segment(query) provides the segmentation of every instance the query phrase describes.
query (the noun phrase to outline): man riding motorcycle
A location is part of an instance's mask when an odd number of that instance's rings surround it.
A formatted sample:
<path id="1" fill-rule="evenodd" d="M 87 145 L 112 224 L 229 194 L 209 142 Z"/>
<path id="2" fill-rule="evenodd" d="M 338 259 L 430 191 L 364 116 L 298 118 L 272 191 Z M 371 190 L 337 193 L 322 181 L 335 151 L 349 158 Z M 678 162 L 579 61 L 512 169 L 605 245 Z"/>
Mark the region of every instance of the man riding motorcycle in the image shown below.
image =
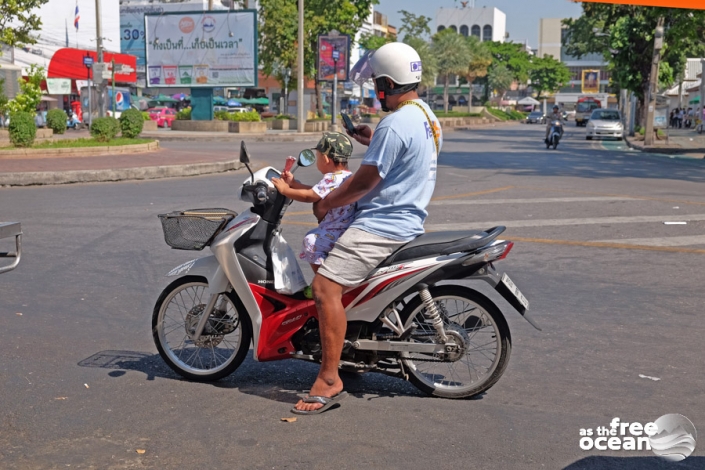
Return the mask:
<path id="1" fill-rule="evenodd" d="M 553 109 L 552 114 L 548 116 L 546 123 L 545 143 L 548 143 L 548 139 L 549 135 L 553 122 L 558 121 L 561 123 L 561 139 L 563 135 L 563 124 L 564 120 L 562 114 L 561 114 L 558 106 L 554 105 Z"/>

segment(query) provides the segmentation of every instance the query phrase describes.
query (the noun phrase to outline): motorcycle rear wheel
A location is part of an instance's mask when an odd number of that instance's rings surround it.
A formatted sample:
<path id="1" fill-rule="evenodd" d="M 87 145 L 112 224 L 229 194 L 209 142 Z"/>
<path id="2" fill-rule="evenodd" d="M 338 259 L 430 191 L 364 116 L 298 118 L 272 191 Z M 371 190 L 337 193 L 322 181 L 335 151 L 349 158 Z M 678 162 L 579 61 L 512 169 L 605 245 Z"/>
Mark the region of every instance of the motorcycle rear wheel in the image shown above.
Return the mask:
<path id="1" fill-rule="evenodd" d="M 252 328 L 250 319 L 241 303 L 235 294 L 231 293 L 222 294 L 216 303 L 216 307 L 199 340 L 194 342 L 188 330 L 194 329 L 208 301 L 207 294 L 207 280 L 199 276 L 186 276 L 176 280 L 166 287 L 158 299 L 153 312 L 152 323 L 153 338 L 160 355 L 170 368 L 187 379 L 199 382 L 208 382 L 218 380 L 233 373 L 243 361 L 247 354 L 252 338 Z M 206 334 L 209 327 L 211 334 Z"/>
<path id="2" fill-rule="evenodd" d="M 432 297 L 440 311 L 446 329 L 465 338 L 466 348 L 462 355 L 453 362 L 434 362 L 414 361 L 414 358 L 423 359 L 439 359 L 438 355 L 410 353 L 401 353 L 401 359 L 409 376 L 409 381 L 422 391 L 433 396 L 456 399 L 473 397 L 486 391 L 498 381 L 507 367 L 511 350 L 511 335 L 506 321 L 497 307 L 483 295 L 461 286 L 437 286 L 429 289 Z M 409 327 L 414 322 L 417 326 L 416 332 L 428 335 L 427 340 L 411 337 L 419 342 L 432 342 L 436 340 L 432 334 L 435 330 L 423 315 L 426 308 L 419 296 L 415 296 L 400 314 L 405 327 Z"/>

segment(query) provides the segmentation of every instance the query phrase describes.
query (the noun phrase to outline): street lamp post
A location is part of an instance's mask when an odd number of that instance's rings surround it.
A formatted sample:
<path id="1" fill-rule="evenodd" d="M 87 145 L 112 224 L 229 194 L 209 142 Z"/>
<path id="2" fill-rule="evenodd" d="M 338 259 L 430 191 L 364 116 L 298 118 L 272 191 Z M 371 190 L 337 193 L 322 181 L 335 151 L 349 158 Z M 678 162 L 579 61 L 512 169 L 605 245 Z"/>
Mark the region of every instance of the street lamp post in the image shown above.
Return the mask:
<path id="1" fill-rule="evenodd" d="M 87 77 L 88 109 L 88 119 L 84 118 L 83 120 L 84 124 L 88 123 L 89 127 L 92 122 L 92 116 L 91 118 L 92 111 L 91 94 L 92 96 L 91 83 L 91 69 L 95 60 L 87 52 L 83 59 L 83 63 L 87 70 Z"/>
<path id="2" fill-rule="evenodd" d="M 288 116 L 288 85 L 290 78 L 291 74 L 291 70 L 290 68 L 286 68 L 284 72 L 284 83 L 285 87 L 284 92 L 284 105 L 282 111 L 283 114 L 287 114 Z"/>
<path id="3" fill-rule="evenodd" d="M 332 110 L 331 131 L 337 131 L 336 120 L 337 97 L 338 75 L 338 69 L 337 64 L 340 57 L 340 53 L 337 48 L 337 46 L 335 46 L 332 52 L 332 56 L 334 63 L 334 74 L 333 87 L 332 100 L 333 98 L 332 106 Z"/>
<path id="4" fill-rule="evenodd" d="M 654 118 L 660 59 L 661 51 L 663 47 L 664 37 L 664 28 L 663 26 L 665 21 L 664 17 L 659 17 L 655 31 L 654 49 L 651 72 L 647 100 L 647 110 L 645 130 L 645 138 L 644 142 L 645 146 L 649 146 L 653 145 L 654 139 Z"/>

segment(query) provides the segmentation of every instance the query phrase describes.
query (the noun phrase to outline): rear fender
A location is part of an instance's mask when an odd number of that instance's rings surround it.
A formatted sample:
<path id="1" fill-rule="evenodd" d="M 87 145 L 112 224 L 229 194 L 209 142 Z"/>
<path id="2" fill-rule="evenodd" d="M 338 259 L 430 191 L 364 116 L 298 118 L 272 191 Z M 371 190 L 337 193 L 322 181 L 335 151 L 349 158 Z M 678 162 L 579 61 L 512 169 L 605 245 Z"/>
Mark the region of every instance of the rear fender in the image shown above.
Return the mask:
<path id="1" fill-rule="evenodd" d="M 501 276 L 494 268 L 491 263 L 478 270 L 472 275 L 463 280 L 468 282 L 468 286 L 472 283 L 473 288 L 487 297 L 499 306 L 495 299 L 501 298 L 503 304 L 509 307 L 520 315 L 536 329 L 542 331 L 530 313 L 519 304 L 508 289 L 504 288 L 504 284 L 500 284 Z M 480 289 L 483 283 L 490 286 L 492 289 Z M 500 308 L 504 313 L 505 309 Z M 453 281 L 454 284 L 459 281 Z M 437 285 L 442 285 L 442 282 Z"/>

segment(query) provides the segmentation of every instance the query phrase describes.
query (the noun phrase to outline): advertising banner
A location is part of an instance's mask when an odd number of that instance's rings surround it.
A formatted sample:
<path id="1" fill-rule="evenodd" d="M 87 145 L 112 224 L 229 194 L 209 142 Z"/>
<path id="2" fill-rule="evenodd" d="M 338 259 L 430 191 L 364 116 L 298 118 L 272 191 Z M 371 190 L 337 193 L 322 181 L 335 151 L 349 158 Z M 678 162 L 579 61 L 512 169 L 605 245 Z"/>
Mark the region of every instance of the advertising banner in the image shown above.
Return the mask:
<path id="1" fill-rule="evenodd" d="M 318 38 L 317 72 L 319 81 L 327 81 L 332 82 L 337 68 L 338 82 L 348 81 L 350 49 L 350 37 L 347 35 L 320 35 Z M 333 58 L 337 55 L 337 61 Z"/>
<path id="2" fill-rule="evenodd" d="M 684 8 L 685 9 L 696 9 L 701 10 L 705 9 L 705 5 L 702 0 L 579 0 L 585 3 L 598 3 L 619 4 L 632 5 L 656 7 Z"/>
<path id="3" fill-rule="evenodd" d="M 167 87 L 188 84 L 192 87 L 251 87 L 257 85 L 257 19 L 255 10 L 240 10 L 231 12 L 225 11 L 189 12 L 155 15 L 145 15 L 146 64 L 149 86 Z"/>
<path id="4" fill-rule="evenodd" d="M 46 81 L 48 94 L 53 95 L 71 95 L 71 79 L 57 78 L 47 78 Z"/>
<path id="5" fill-rule="evenodd" d="M 600 70 L 582 70 L 582 93 L 599 93 L 600 77 Z"/>

